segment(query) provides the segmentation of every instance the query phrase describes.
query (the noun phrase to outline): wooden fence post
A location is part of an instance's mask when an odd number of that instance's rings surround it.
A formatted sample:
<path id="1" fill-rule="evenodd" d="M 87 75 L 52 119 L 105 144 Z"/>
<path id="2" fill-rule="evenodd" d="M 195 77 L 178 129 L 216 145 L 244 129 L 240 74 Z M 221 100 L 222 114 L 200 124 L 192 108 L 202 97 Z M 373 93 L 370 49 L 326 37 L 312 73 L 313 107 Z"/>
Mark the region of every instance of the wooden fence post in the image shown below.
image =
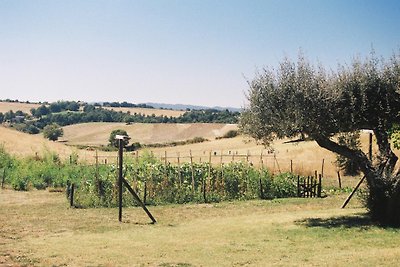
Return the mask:
<path id="1" fill-rule="evenodd" d="M 208 183 L 211 183 L 211 167 L 212 159 L 211 150 L 209 153 L 209 158 L 208 173 Z M 204 182 L 203 191 L 203 195 L 205 203 L 207 203 L 206 192 L 206 186 L 207 180 L 205 181 Z"/>
<path id="2" fill-rule="evenodd" d="M 71 184 L 70 199 L 70 207 L 73 207 L 74 205 L 74 192 L 75 184 L 73 183 Z"/>
<path id="3" fill-rule="evenodd" d="M 297 197 L 300 197 L 301 196 L 300 181 L 300 177 L 298 174 L 297 179 Z"/>
<path id="4" fill-rule="evenodd" d="M 320 199 L 321 198 L 322 186 L 322 174 L 320 174 L 319 177 L 318 184 L 318 188 L 317 195 Z"/>
<path id="5" fill-rule="evenodd" d="M 279 173 L 281 173 L 281 169 L 280 168 L 279 163 L 276 157 L 276 155 L 274 152 L 274 159 L 276 162 L 278 169 Z"/>
<path id="6" fill-rule="evenodd" d="M 194 171 L 193 164 L 193 159 L 192 152 L 190 149 L 190 158 L 191 170 L 192 186 L 192 192 L 194 195 L 195 185 Z"/>
<path id="7" fill-rule="evenodd" d="M 341 178 L 340 173 L 341 172 L 337 171 L 338 181 L 340 190 L 342 187 L 341 182 Z"/>
<path id="8" fill-rule="evenodd" d="M 315 179 L 313 180 L 312 189 L 312 193 L 313 191 L 312 196 L 315 197 L 317 196 L 317 179 Z"/>
<path id="9" fill-rule="evenodd" d="M 179 186 L 180 188 L 182 183 L 181 179 L 181 175 L 180 162 L 180 154 L 178 151 L 177 156 L 178 172 Z"/>
<path id="10" fill-rule="evenodd" d="M 321 171 L 321 175 L 324 176 L 324 159 L 322 159 L 322 164 Z"/>
<path id="11" fill-rule="evenodd" d="M 290 173 L 293 173 L 293 162 L 294 161 L 290 160 Z"/>
<path id="12" fill-rule="evenodd" d="M 97 182 L 99 179 L 99 168 L 98 155 L 98 151 L 96 148 L 95 155 L 95 176 Z"/>

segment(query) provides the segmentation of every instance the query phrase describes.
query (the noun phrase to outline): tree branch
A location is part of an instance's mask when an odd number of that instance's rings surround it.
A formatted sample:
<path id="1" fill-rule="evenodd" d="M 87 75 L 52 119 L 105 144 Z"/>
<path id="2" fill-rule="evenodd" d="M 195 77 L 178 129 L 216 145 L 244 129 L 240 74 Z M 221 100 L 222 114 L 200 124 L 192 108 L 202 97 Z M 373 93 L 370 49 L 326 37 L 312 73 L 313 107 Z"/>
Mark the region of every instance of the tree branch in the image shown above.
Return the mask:
<path id="1" fill-rule="evenodd" d="M 340 145 L 337 143 L 324 136 L 319 135 L 317 136 L 312 136 L 314 140 L 318 143 L 318 145 L 332 152 L 336 153 L 353 160 L 359 166 L 361 171 L 365 174 L 369 184 L 374 185 L 375 184 L 374 177 L 376 177 L 376 170 L 373 166 L 371 161 L 368 159 L 367 155 L 360 150 L 355 150 L 351 149 L 346 146 Z"/>

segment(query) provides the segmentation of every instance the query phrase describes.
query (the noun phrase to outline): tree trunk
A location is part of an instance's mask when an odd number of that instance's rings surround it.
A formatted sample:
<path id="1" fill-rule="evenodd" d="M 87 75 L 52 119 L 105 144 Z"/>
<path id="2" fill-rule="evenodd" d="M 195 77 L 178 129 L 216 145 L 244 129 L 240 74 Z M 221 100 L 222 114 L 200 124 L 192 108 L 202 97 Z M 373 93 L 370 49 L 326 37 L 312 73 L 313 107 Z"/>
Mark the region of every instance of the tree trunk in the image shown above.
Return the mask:
<path id="1" fill-rule="evenodd" d="M 386 134 L 379 131 L 373 131 L 376 133 L 377 141 L 379 148 L 379 161 L 376 167 L 361 150 L 353 150 L 345 146 L 339 145 L 328 138 L 323 136 L 314 137 L 317 143 L 322 147 L 355 161 L 359 166 L 361 171 L 365 174 L 368 185 L 369 193 L 367 199 L 367 207 L 372 220 L 380 224 L 389 226 L 400 227 L 400 174 L 393 174 L 394 167 L 397 161 L 397 157 L 392 151 Z"/>
<path id="2" fill-rule="evenodd" d="M 394 180 L 390 180 L 379 178 L 377 178 L 379 182 L 375 183 L 374 187 L 369 186 L 369 194 L 367 200 L 367 207 L 372 220 L 382 225 L 398 227 L 400 226 L 400 178 L 398 177 Z"/>

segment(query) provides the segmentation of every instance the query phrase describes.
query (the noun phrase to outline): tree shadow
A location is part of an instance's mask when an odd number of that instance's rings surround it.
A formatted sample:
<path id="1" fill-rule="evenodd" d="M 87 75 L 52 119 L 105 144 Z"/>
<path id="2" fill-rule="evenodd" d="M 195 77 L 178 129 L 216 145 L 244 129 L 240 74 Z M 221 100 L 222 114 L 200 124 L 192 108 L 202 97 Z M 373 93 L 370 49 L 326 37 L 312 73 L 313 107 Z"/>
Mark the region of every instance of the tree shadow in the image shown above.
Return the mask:
<path id="1" fill-rule="evenodd" d="M 333 228 L 368 228 L 374 226 L 379 226 L 371 220 L 369 216 L 365 214 L 360 213 L 360 214 L 351 215 L 335 217 L 327 218 L 309 218 L 301 220 L 296 221 L 296 224 L 303 225 L 307 227 L 322 227 L 330 229 Z"/>

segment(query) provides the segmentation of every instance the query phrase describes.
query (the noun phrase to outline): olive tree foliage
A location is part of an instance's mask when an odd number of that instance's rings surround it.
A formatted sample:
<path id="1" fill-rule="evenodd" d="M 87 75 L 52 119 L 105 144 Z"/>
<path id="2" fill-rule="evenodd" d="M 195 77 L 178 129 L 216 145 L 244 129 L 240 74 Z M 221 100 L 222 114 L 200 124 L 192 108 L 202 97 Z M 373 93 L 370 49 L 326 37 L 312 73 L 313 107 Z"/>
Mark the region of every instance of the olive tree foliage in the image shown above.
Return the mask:
<path id="1" fill-rule="evenodd" d="M 254 79 L 248 82 L 250 87 L 247 95 L 249 103 L 242 114 L 240 122 L 240 129 L 251 136 L 268 144 L 276 138 L 288 137 L 292 138 L 302 134 L 307 136 L 316 141 L 322 147 L 352 160 L 365 175 L 370 190 L 367 205 L 373 219 L 385 224 L 400 225 L 400 172 L 395 170 L 397 158 L 391 149 L 388 132 L 400 118 L 400 56 L 396 53 L 389 60 L 378 59 L 373 51 L 370 56 L 364 60 L 356 59 L 349 65 L 340 65 L 336 71 L 327 71 L 322 65 L 316 66 L 312 65 L 301 53 L 296 63 L 288 59 L 282 61 L 277 69 L 264 69 L 256 75 Z M 376 161 L 370 161 L 365 153 L 360 150 L 338 143 L 335 135 L 342 133 L 350 133 L 363 129 L 370 129 L 374 132 L 379 150 Z"/>

